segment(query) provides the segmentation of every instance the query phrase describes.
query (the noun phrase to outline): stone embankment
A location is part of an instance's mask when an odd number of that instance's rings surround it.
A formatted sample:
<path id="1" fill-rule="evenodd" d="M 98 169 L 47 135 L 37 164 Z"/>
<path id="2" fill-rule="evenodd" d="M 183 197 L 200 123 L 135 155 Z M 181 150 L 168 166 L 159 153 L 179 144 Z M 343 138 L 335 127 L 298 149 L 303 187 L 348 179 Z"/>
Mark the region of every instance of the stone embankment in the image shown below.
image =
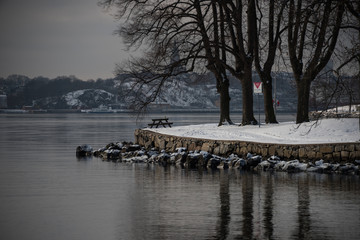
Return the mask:
<path id="1" fill-rule="evenodd" d="M 352 162 L 357 159 L 360 159 L 360 142 L 344 143 L 309 144 L 298 144 L 294 145 L 290 144 L 281 144 L 265 143 L 241 141 L 215 140 L 180 137 L 158 133 L 144 129 L 137 129 L 135 132 L 135 142 L 140 145 L 145 147 L 145 149 L 156 148 L 169 152 L 173 152 L 178 148 L 185 148 L 189 151 L 205 151 L 215 155 L 226 156 L 233 154 L 243 157 L 250 153 L 260 155 L 265 158 L 273 156 L 277 156 L 285 160 L 292 160 L 296 159 L 308 161 L 323 160 L 332 163 L 339 162 L 341 163 Z"/>

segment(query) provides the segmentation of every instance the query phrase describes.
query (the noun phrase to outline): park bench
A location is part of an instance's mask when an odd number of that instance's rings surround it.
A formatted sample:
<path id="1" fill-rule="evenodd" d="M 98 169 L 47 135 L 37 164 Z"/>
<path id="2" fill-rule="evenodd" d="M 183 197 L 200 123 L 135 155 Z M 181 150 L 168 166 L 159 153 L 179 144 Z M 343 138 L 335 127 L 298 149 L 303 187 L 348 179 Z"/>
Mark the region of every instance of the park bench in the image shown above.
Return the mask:
<path id="1" fill-rule="evenodd" d="M 165 129 L 167 125 L 169 127 L 171 128 L 172 122 L 168 122 L 169 119 L 167 118 L 161 118 L 157 119 L 152 119 L 152 123 L 148 124 L 149 127 L 152 128 L 155 126 L 157 129 L 161 124 Z"/>

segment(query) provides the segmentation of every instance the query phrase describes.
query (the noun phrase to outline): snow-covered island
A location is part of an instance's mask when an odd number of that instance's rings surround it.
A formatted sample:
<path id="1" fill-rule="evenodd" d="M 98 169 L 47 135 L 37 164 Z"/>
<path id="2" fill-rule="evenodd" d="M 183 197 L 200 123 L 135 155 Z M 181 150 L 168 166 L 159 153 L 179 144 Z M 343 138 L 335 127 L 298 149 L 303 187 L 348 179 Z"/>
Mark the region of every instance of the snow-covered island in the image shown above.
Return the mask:
<path id="1" fill-rule="evenodd" d="M 223 169 L 230 168 L 246 170 L 282 171 L 295 172 L 301 171 L 327 173 L 360 174 L 360 133 L 359 104 L 352 109 L 348 118 L 331 118 L 329 113 L 342 114 L 350 108 L 331 109 L 325 112 L 321 112 L 321 119 L 307 123 L 297 124 L 293 122 L 282 122 L 278 124 L 268 124 L 239 126 L 239 124 L 218 126 L 214 123 L 210 124 L 191 125 L 162 128 L 154 128 L 136 129 L 135 134 L 135 144 L 124 142 L 109 143 L 103 148 L 93 151 L 91 147 L 86 145 L 77 147 L 77 155 L 84 157 L 92 156 L 99 157 L 106 161 L 155 164 L 180 166 L 187 168 L 198 168 Z"/>
<path id="2" fill-rule="evenodd" d="M 77 151 L 77 157 L 87 157 L 92 156 L 99 157 L 106 161 L 133 163 L 160 164 L 164 166 L 171 165 L 193 169 L 225 169 L 229 168 L 243 170 L 266 171 L 278 171 L 297 172 L 301 171 L 325 173 L 359 174 L 360 160 L 360 142 L 359 119 L 355 118 L 345 119 L 324 119 L 320 121 L 307 123 L 299 125 L 289 122 L 277 124 L 256 126 L 249 126 L 227 125 L 219 127 L 214 124 L 207 124 L 154 129 L 137 129 L 135 133 L 136 143 L 121 142 L 109 143 L 104 147 L 94 151 L 88 145 L 78 146 Z"/>

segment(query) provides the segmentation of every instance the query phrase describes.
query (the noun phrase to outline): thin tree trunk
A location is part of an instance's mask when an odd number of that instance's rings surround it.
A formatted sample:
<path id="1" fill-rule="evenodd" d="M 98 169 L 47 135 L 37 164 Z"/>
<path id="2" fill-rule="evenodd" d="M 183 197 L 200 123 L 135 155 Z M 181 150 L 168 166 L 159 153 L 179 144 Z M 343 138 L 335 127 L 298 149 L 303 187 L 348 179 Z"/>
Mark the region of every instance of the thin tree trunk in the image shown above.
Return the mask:
<path id="1" fill-rule="evenodd" d="M 309 117 L 308 113 L 309 105 L 310 87 L 310 83 L 308 83 L 306 79 L 302 79 L 302 81 L 297 81 L 297 91 L 298 97 L 297 110 L 296 123 L 310 122 L 309 121 Z"/>
<path id="2" fill-rule="evenodd" d="M 359 92 L 360 90 L 360 59 L 358 58 L 357 57 L 359 67 L 358 70 L 358 75 L 357 75 L 359 87 Z M 357 8 L 359 14 L 360 12 L 360 4 L 358 2 Z M 360 30 L 358 30 L 358 39 L 360 43 Z M 359 133 L 360 131 L 360 113 L 359 115 Z M 360 18 L 358 18 L 358 22 L 360 26 Z"/>
<path id="3" fill-rule="evenodd" d="M 230 118 L 230 98 L 231 100 L 229 93 L 229 82 L 227 79 L 220 84 L 218 91 L 220 95 L 220 120 L 218 126 L 224 125 L 222 124 L 225 122 L 227 122 L 232 125 L 233 123 Z"/>
<path id="4" fill-rule="evenodd" d="M 265 121 L 267 123 L 278 123 L 276 119 L 276 116 L 274 111 L 272 95 L 272 80 L 271 76 L 266 76 L 263 82 L 263 89 L 264 101 Z"/>
<path id="5" fill-rule="evenodd" d="M 242 111 L 242 125 L 247 125 L 251 124 L 255 125 L 258 123 L 254 116 L 253 109 L 253 99 L 252 78 L 252 72 L 250 67 L 246 68 L 242 79 L 241 80 L 243 98 L 242 96 L 243 103 L 242 101 L 243 106 Z"/>

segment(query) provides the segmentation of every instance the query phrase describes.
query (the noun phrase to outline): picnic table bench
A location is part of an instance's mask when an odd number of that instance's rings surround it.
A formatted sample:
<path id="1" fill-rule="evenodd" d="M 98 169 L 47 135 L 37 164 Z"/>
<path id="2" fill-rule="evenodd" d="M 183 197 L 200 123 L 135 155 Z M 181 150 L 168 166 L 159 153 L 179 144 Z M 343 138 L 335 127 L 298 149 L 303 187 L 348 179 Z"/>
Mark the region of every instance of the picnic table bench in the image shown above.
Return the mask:
<path id="1" fill-rule="evenodd" d="M 168 126 L 171 128 L 172 123 L 173 124 L 172 122 L 168 122 L 169 119 L 167 118 L 161 118 L 157 119 L 152 119 L 152 123 L 151 123 L 147 125 L 151 128 L 153 128 L 155 125 L 157 129 L 161 124 L 165 129 L 167 125 Z"/>

